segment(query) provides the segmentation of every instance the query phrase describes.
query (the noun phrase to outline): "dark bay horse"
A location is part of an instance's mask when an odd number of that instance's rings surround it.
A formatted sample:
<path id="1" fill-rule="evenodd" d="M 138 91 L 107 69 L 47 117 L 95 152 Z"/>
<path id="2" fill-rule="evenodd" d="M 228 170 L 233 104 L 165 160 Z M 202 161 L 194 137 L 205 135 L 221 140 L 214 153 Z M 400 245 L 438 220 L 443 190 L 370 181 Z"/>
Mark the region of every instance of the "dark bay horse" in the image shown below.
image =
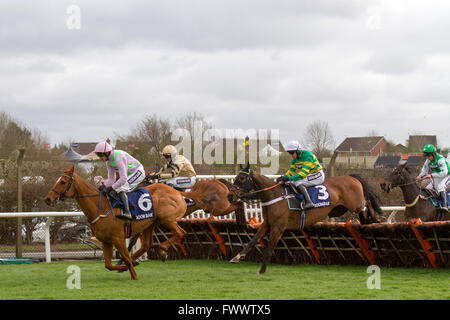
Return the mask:
<path id="1" fill-rule="evenodd" d="M 183 216 L 186 210 L 186 204 L 180 193 L 167 185 L 159 184 L 146 187 L 152 198 L 155 217 L 140 221 L 132 220 L 131 225 L 132 234 L 142 234 L 144 239 L 142 248 L 131 257 L 127 249 L 125 239 L 125 221 L 116 217 L 120 212 L 119 208 L 112 209 L 110 204 L 105 195 L 101 199 L 99 190 L 90 184 L 74 172 L 74 166 L 66 169 L 64 173 L 56 182 L 43 200 L 49 205 L 65 198 L 75 198 L 79 206 L 89 221 L 93 234 L 102 244 L 106 269 L 111 270 L 124 271 L 129 270 L 133 281 L 138 278 L 133 266 L 133 262 L 149 249 L 152 244 L 153 229 L 156 220 L 171 230 L 173 237 L 160 246 L 161 255 L 167 250 L 170 245 L 182 239 L 186 233 L 178 224 L 177 220 Z M 116 266 L 112 265 L 113 245 L 117 250 L 126 264 Z"/>
<path id="2" fill-rule="evenodd" d="M 268 262 L 278 242 L 285 231 L 299 229 L 301 214 L 297 211 L 290 210 L 286 201 L 283 197 L 285 196 L 283 187 L 272 180 L 249 169 L 249 164 L 236 176 L 234 184 L 237 188 L 237 192 L 238 196 L 244 197 L 249 194 L 255 195 L 261 200 L 264 220 L 258 229 L 255 235 L 241 252 L 229 262 L 236 263 L 240 261 L 259 240 L 267 234 L 269 234 L 269 241 L 263 256 L 263 264 L 258 274 L 264 273 Z M 374 192 L 364 180 L 356 175 L 353 176 L 344 176 L 328 178 L 323 184 L 327 189 L 331 202 L 331 206 L 311 209 L 307 211 L 304 223 L 305 228 L 329 217 L 337 217 L 342 215 L 348 211 L 360 214 L 361 218 L 365 207 L 367 208 L 368 214 L 376 223 L 375 212 L 382 214 L 379 200 Z"/>
<path id="3" fill-rule="evenodd" d="M 380 185 L 383 190 L 389 193 L 392 188 L 399 187 L 402 192 L 405 204 L 405 218 L 408 220 L 419 218 L 423 221 L 433 221 L 446 220 L 450 219 L 449 213 L 445 213 L 434 206 L 430 200 L 430 195 L 426 194 L 418 185 L 406 162 L 399 165 L 395 168 L 385 177 L 383 182 Z"/>

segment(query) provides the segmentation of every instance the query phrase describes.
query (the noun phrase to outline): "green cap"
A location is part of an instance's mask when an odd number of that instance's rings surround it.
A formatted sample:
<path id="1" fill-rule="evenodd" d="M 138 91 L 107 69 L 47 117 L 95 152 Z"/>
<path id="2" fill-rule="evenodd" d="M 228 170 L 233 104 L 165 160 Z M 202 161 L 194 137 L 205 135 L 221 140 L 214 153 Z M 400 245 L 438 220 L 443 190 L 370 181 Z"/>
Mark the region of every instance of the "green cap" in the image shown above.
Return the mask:
<path id="1" fill-rule="evenodd" d="M 436 152 L 436 149 L 433 144 L 429 144 L 425 145 L 423 149 L 423 153 L 431 153 Z"/>

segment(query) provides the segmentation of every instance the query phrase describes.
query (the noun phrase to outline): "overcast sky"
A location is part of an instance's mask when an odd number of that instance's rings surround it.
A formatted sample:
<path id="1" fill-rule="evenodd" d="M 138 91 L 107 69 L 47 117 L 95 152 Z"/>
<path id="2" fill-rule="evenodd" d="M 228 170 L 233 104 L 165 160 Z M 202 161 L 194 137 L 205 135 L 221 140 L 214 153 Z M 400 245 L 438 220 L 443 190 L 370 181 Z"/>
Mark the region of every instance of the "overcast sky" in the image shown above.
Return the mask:
<path id="1" fill-rule="evenodd" d="M 71 140 L 83 142 L 100 141 L 117 133 L 126 134 L 146 115 L 157 114 L 164 118 L 177 117 L 186 112 L 202 113 L 217 129 L 279 128 L 282 141 L 301 138 L 307 125 L 316 120 L 327 121 L 338 145 L 346 137 L 376 133 L 395 143 L 405 143 L 410 134 L 437 134 L 439 147 L 450 147 L 450 1 L 284 0 L 275 1 L 215 0 L 176 1 L 172 0 L 113 1 L 71 0 L 37 1 L 1 0 L 0 8 L 0 108 L 30 128 L 37 128 L 54 144 Z"/>

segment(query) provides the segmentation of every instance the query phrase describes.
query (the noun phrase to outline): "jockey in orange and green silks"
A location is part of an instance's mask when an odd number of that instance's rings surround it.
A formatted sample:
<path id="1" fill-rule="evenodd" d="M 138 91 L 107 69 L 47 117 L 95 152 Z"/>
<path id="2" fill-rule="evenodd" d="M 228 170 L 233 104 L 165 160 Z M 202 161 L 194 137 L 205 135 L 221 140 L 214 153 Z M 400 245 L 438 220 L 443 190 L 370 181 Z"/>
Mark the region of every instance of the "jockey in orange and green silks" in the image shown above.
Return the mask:
<path id="1" fill-rule="evenodd" d="M 298 141 L 290 141 L 286 146 L 286 150 L 292 157 L 289 170 L 283 175 L 276 180 L 279 182 L 283 182 L 290 181 L 296 187 L 297 187 L 304 197 L 306 202 L 304 209 L 313 208 L 314 206 L 306 189 L 308 187 L 318 185 L 324 182 L 325 176 L 323 169 L 315 155 L 311 152 L 303 149 Z"/>
<path id="2" fill-rule="evenodd" d="M 417 178 L 418 181 L 428 178 L 433 180 L 425 187 L 428 189 L 434 190 L 438 192 L 443 202 L 442 209 L 449 211 L 448 207 L 446 193 L 446 188 L 450 187 L 450 167 L 449 163 L 445 157 L 438 153 L 434 145 L 428 144 L 424 146 L 423 151 L 424 156 L 426 159 L 424 163 L 421 171 Z"/>
<path id="3" fill-rule="evenodd" d="M 119 216 L 127 219 L 131 219 L 131 214 L 129 209 L 127 193 L 132 191 L 145 179 L 145 172 L 141 163 L 126 152 L 121 150 L 114 150 L 108 142 L 104 141 L 97 144 L 94 151 L 101 160 L 106 161 L 108 176 L 107 180 L 103 181 L 108 192 L 112 190 L 116 191 L 124 205 L 125 209 L 123 214 Z M 116 182 L 116 171 L 119 175 L 119 178 Z"/>

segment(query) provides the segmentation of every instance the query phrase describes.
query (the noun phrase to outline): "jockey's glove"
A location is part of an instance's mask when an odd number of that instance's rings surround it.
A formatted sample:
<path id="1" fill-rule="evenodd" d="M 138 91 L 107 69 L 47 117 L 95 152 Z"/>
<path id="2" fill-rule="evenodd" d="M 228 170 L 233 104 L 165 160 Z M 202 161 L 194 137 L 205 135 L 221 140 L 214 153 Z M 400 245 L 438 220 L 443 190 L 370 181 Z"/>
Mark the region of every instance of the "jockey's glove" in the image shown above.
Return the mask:
<path id="1" fill-rule="evenodd" d="M 284 182 L 289 181 L 289 177 L 283 175 L 279 177 L 276 179 L 276 182 Z"/>
<path id="2" fill-rule="evenodd" d="M 111 186 L 110 187 L 106 187 L 105 192 L 109 194 L 110 193 L 114 190 Z"/>

